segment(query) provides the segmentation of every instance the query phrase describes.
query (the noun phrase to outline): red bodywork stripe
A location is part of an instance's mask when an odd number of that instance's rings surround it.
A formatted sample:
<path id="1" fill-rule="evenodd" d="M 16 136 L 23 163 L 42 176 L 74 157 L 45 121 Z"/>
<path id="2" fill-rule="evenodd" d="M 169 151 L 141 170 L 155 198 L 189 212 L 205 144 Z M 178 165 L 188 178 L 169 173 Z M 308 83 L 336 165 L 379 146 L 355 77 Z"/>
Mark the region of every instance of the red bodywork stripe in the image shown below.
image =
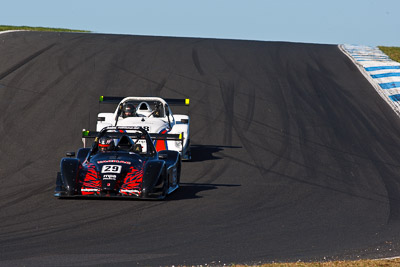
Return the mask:
<path id="1" fill-rule="evenodd" d="M 82 189 L 97 189 L 97 191 L 81 191 L 81 194 L 84 195 L 92 195 L 97 194 L 98 191 L 100 191 L 101 183 L 100 179 L 99 178 L 94 164 L 88 164 L 88 170 L 82 182 Z"/>
<path id="2" fill-rule="evenodd" d="M 155 143 L 155 147 L 157 151 L 166 150 L 167 150 L 167 141 L 165 140 L 156 140 Z M 165 130 L 161 131 L 160 134 L 166 134 L 168 132 L 166 128 Z"/>
<path id="3" fill-rule="evenodd" d="M 125 178 L 120 188 L 120 194 L 125 195 L 140 195 L 140 193 L 123 192 L 121 192 L 121 191 L 126 190 L 136 190 L 141 193 L 142 188 L 143 178 L 143 173 L 144 175 L 143 168 L 145 162 L 143 162 L 143 165 L 137 168 L 133 167 L 133 166 L 129 168 L 129 170 L 125 177 Z"/>

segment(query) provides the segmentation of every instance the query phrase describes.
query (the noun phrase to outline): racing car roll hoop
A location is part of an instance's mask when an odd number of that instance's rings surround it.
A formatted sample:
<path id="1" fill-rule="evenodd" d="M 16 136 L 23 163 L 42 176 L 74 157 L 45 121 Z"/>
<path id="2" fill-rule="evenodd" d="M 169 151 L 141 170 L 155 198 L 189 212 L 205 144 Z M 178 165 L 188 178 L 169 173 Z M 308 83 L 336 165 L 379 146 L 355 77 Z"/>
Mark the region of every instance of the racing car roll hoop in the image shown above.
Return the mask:
<path id="1" fill-rule="evenodd" d="M 60 198 L 73 197 L 97 197 L 159 199 L 163 199 L 179 187 L 181 170 L 181 157 L 179 152 L 169 150 L 157 151 L 148 132 L 141 127 L 120 126 L 103 128 L 95 137 L 90 130 L 84 134 L 85 138 L 95 138 L 91 148 L 79 148 L 75 158 L 75 153 L 68 153 L 66 158 L 61 159 L 60 172 L 57 174 L 55 196 Z"/>
<path id="2" fill-rule="evenodd" d="M 180 105 L 189 106 L 190 99 L 181 99 L 169 98 L 165 99 L 158 97 L 128 97 L 106 96 L 100 96 L 99 103 L 105 103 L 118 104 L 114 113 L 98 113 L 96 131 L 100 132 L 103 128 L 113 126 L 140 126 L 152 135 L 162 135 L 169 134 L 182 136 L 182 140 L 160 139 L 153 141 L 157 151 L 166 150 L 179 151 L 183 160 L 191 160 L 190 139 L 189 128 L 190 124 L 190 120 L 188 115 L 173 114 L 169 106 Z"/>

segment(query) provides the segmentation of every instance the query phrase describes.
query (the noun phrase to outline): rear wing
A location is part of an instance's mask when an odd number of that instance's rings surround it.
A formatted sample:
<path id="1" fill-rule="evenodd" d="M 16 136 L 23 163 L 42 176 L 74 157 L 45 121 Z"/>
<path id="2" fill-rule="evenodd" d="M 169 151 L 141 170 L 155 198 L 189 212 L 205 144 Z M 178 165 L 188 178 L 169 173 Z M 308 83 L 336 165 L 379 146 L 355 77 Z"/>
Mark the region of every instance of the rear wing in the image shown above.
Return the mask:
<path id="1" fill-rule="evenodd" d="M 183 133 L 179 134 L 164 134 L 148 133 L 150 137 L 153 141 L 157 140 L 172 141 L 181 141 L 183 146 Z M 141 133 L 134 132 L 136 133 L 122 132 L 110 132 L 106 135 L 112 138 L 118 139 L 123 136 L 126 135 L 132 138 L 140 138 L 141 134 Z M 91 131 L 83 129 L 82 134 L 82 141 L 85 148 L 86 146 L 86 139 L 92 139 L 97 138 L 100 132 L 95 131 Z"/>
<path id="2" fill-rule="evenodd" d="M 190 102 L 190 99 L 186 98 L 187 99 L 169 98 L 165 98 L 164 101 L 165 101 L 169 104 L 167 105 L 184 106 L 189 106 Z M 117 104 L 121 102 L 126 97 L 110 96 L 100 96 L 99 101 L 101 103 L 109 103 L 113 104 L 117 103 Z"/>

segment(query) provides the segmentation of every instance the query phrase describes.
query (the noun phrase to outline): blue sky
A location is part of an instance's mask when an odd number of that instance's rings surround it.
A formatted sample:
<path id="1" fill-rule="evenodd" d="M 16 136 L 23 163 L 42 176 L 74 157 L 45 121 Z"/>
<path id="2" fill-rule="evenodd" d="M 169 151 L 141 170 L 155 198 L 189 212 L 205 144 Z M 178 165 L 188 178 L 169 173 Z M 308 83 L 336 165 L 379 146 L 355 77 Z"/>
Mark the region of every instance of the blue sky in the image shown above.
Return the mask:
<path id="1" fill-rule="evenodd" d="M 2 4 L 0 20 L 1 25 L 58 27 L 88 30 L 99 33 L 166 36 L 220 38 L 225 39 L 238 39 L 272 41 L 281 41 L 328 44 L 346 44 L 400 46 L 400 0 L 246 0 L 241 1 L 233 0 L 107 0 L 70 0 L 66 1 L 48 0 L 13 0 Z"/>

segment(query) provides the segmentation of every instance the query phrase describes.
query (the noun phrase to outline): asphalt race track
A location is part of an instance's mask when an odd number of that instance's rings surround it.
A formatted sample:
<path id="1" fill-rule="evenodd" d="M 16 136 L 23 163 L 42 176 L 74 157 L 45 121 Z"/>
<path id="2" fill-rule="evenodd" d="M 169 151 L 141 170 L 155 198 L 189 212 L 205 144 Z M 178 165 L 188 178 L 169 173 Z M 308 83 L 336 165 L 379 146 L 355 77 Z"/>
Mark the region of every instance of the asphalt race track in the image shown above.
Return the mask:
<path id="1" fill-rule="evenodd" d="M 400 120 L 337 46 L 295 43 L 91 34 L 19 32 L 0 34 L 0 265 L 55 266 L 172 265 L 221 264 L 238 263 L 250 264 L 277 261 L 376 258 L 400 255 Z M 81 129 L 94 129 L 97 113 L 116 106 L 98 106 L 99 95 L 183 97 L 191 99 L 191 108 L 175 109 L 175 113 L 190 113 L 193 160 L 183 164 L 182 187 L 165 201 L 80 200 L 60 200 L 52 196 L 60 160 L 67 151 L 76 151 L 81 145 Z"/>

